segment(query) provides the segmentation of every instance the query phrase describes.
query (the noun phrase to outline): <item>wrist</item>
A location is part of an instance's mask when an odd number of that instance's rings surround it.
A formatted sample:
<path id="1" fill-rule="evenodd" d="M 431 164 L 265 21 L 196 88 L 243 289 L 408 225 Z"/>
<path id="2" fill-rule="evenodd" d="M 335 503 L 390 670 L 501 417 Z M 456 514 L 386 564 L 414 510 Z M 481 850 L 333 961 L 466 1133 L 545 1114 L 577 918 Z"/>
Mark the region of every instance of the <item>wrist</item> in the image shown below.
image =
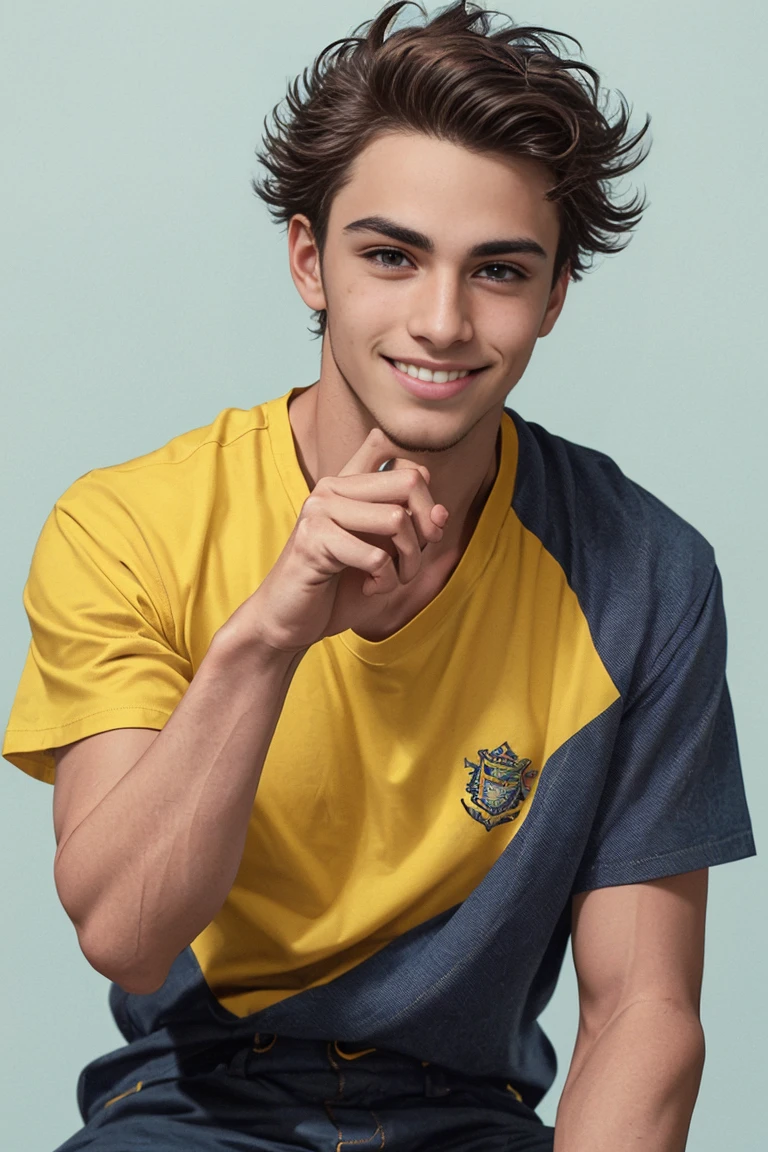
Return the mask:
<path id="1" fill-rule="evenodd" d="M 210 656 L 215 660 L 222 660 L 228 665 L 235 663 L 241 663 L 253 670 L 264 671 L 291 672 L 296 668 L 310 646 L 299 648 L 285 648 L 280 646 L 261 629 L 247 628 L 233 614 L 215 633 L 209 649 Z"/>

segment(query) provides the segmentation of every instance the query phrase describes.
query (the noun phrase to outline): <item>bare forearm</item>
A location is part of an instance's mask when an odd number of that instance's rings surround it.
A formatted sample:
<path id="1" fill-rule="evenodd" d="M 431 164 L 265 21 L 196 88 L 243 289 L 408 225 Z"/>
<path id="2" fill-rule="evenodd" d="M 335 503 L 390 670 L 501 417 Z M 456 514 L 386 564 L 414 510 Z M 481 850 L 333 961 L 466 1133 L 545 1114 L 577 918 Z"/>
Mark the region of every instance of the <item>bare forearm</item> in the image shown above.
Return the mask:
<path id="1" fill-rule="evenodd" d="M 55 867 L 61 900 L 76 926 L 83 951 L 97 968 L 134 991 L 148 991 L 161 983 L 175 956 L 209 923 L 223 904 L 238 870 L 261 769 L 299 658 L 267 653 L 251 645 L 216 638 L 174 714 L 145 753 L 58 849 Z"/>
<path id="2" fill-rule="evenodd" d="M 383 599 L 417 576 L 426 543 L 440 543 L 449 512 L 431 498 L 427 468 L 393 456 L 394 445 L 375 427 L 338 476 L 322 476 L 305 501 L 289 539 L 265 578 L 219 629 L 188 690 L 162 731 L 136 760 L 128 756 L 113 788 L 89 805 L 88 777 L 60 805 L 62 834 L 55 862 L 56 885 L 63 905 L 77 929 L 81 947 L 93 966 L 131 991 L 144 992 L 159 986 L 176 956 L 207 926 L 223 905 L 239 868 L 261 770 L 295 669 L 310 645 L 353 627 L 367 627 L 381 616 Z M 85 816 L 71 828 L 65 820 L 74 798 Z M 393 469 L 377 470 L 387 460 L 394 460 Z M 385 546 L 365 541 L 365 534 Z"/>
<path id="3" fill-rule="evenodd" d="M 572 1064 L 558 1107 L 553 1152 L 684 1152 L 704 1063 L 704 1039 L 699 1020 L 676 1002 L 646 1001 L 630 1005 L 608 1025 L 593 1043 L 578 1042 Z"/>

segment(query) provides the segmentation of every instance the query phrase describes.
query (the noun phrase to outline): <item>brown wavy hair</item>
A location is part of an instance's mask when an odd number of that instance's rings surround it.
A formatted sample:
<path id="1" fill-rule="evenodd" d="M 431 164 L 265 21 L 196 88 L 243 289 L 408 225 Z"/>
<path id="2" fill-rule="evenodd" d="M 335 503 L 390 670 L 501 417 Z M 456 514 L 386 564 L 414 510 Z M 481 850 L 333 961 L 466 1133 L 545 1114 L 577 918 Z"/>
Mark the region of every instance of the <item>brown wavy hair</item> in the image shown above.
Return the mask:
<path id="1" fill-rule="evenodd" d="M 510 20 L 493 30 L 495 13 L 461 1 L 445 8 L 423 25 L 402 27 L 386 35 L 391 24 L 413 0 L 394 2 L 347 37 L 331 42 L 289 87 L 284 101 L 274 107 L 272 127 L 265 117 L 262 149 L 255 154 L 269 174 L 251 185 L 277 222 L 286 224 L 296 212 L 308 216 L 322 262 L 332 199 L 349 178 L 352 161 L 379 134 L 390 131 L 417 131 L 484 153 L 531 157 L 546 165 L 556 181 L 547 197 L 558 205 L 561 227 L 552 283 L 568 263 L 575 282 L 591 267 L 595 253 L 614 253 L 624 248 L 647 203 L 637 192 L 623 204 L 615 196 L 612 182 L 635 169 L 649 150 L 639 144 L 650 126 L 650 116 L 635 134 L 629 134 L 630 108 L 620 91 L 614 119 L 607 112 L 608 97 L 594 68 L 565 54 L 564 41 L 569 40 L 582 52 L 581 44 L 571 36 L 539 27 L 517 25 Z M 314 312 L 317 337 L 325 332 L 326 312 Z"/>

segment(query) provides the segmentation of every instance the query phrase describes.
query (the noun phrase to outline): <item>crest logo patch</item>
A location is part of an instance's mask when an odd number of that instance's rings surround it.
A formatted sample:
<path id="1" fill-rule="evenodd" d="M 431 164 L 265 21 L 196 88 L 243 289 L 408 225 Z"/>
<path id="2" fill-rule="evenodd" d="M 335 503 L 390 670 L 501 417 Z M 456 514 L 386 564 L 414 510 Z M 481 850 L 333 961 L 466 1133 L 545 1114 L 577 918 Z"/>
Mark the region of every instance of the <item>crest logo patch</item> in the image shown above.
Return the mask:
<path id="1" fill-rule="evenodd" d="M 471 817 L 481 823 L 488 831 L 500 824 L 515 820 L 520 813 L 524 802 L 530 792 L 532 784 L 538 774 L 538 770 L 532 768 L 530 759 L 517 757 L 507 741 L 492 750 L 478 749 L 479 764 L 465 758 L 465 767 L 470 770 L 470 779 L 466 787 L 473 803 L 469 804 L 462 797 L 462 804 Z"/>

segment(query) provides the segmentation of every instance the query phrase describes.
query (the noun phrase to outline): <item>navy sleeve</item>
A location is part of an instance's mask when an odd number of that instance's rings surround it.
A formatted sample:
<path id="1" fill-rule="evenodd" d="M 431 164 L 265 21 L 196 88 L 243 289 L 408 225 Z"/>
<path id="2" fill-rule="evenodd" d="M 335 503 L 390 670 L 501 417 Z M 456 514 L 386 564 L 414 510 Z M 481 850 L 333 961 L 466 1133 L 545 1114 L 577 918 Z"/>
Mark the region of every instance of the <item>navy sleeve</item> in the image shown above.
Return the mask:
<path id="1" fill-rule="evenodd" d="M 742 776 L 732 708 L 725 676 L 726 632 L 720 575 L 713 563 L 708 584 L 691 605 L 625 706 L 605 783 L 585 852 L 574 883 L 573 892 L 650 880 L 756 855 Z"/>

